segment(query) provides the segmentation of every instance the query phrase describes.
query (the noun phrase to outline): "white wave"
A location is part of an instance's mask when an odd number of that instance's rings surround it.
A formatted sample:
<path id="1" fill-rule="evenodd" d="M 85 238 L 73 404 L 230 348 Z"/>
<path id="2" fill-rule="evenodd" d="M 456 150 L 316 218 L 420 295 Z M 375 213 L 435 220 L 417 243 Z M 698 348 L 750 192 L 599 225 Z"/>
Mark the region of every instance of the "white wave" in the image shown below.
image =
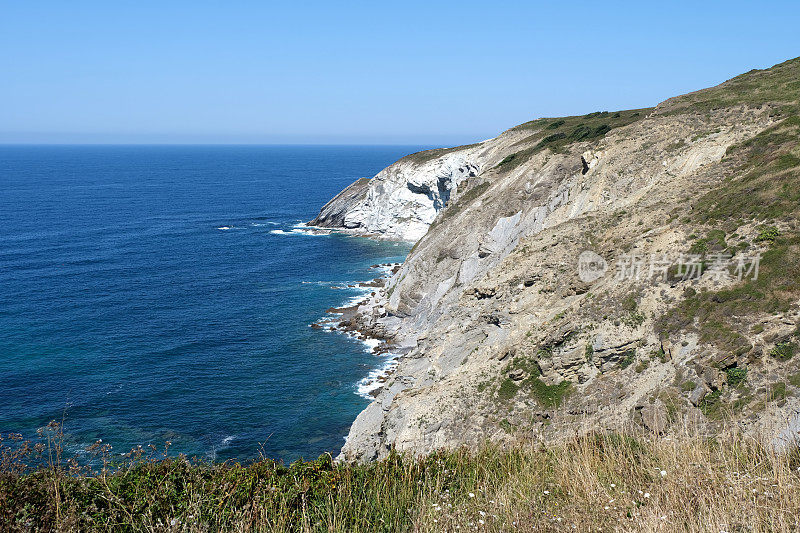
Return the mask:
<path id="1" fill-rule="evenodd" d="M 362 340 L 362 342 L 365 346 L 367 352 L 371 353 L 378 347 L 382 344 L 382 340 L 371 338 L 367 338 Z"/>
<path id="2" fill-rule="evenodd" d="M 372 291 L 370 288 L 362 287 L 357 287 L 356 290 L 362 291 L 361 294 L 356 295 L 352 297 L 343 303 L 341 307 L 353 307 L 361 304 L 369 300 Z"/>
<path id="3" fill-rule="evenodd" d="M 397 366 L 397 362 L 393 356 L 389 356 L 391 357 L 380 367 L 370 372 L 366 377 L 359 381 L 356 387 L 356 391 L 358 395 L 366 399 L 370 400 L 374 399 L 370 393 L 382 387 L 385 379 L 389 374 Z"/>
<path id="4" fill-rule="evenodd" d="M 298 227 L 295 227 L 289 231 L 279 229 L 270 231 L 271 234 L 280 235 L 297 235 L 314 236 L 318 236 L 329 235 L 330 231 L 322 232 L 324 231 L 303 229 Z"/>
<path id="5" fill-rule="evenodd" d="M 222 445 L 225 446 L 229 445 L 236 437 L 235 435 L 230 435 L 232 436 L 226 436 L 222 441 Z"/>
<path id="6" fill-rule="evenodd" d="M 231 226 L 222 226 L 215 229 L 222 230 L 230 230 L 234 228 Z"/>

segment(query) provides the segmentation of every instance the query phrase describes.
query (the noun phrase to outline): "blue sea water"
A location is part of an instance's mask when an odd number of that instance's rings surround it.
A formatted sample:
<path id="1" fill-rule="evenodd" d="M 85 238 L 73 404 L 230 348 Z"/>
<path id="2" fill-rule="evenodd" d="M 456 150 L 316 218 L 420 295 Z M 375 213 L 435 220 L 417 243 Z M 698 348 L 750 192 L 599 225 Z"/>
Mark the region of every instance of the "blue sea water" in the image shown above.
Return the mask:
<path id="1" fill-rule="evenodd" d="M 421 147 L 129 146 L 0 146 L 0 433 L 19 432 L 29 436 L 52 419 L 63 420 L 68 450 L 77 453 L 100 437 L 121 453 L 137 445 L 172 443 L 172 451 L 217 460 L 245 460 L 262 454 L 286 461 L 338 451 L 351 422 L 368 401 L 356 394 L 356 384 L 382 362 L 355 339 L 308 327 L 330 308 L 360 294 L 346 285 L 377 276 L 370 264 L 403 260 L 409 246 L 340 235 L 310 236 L 293 230 L 298 223 L 311 219 L 324 203 L 354 179 L 371 176 L 396 159 Z"/>

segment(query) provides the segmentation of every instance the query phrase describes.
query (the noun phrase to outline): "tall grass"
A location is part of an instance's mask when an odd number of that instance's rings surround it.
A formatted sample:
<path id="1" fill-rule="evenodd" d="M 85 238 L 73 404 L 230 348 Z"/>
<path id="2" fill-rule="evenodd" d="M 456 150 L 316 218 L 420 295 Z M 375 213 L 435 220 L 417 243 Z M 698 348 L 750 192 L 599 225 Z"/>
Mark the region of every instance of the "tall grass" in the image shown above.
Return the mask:
<path id="1" fill-rule="evenodd" d="M 60 427 L 52 424 L 40 442 L 26 444 L 18 438 L 0 443 L 0 529 L 7 531 L 51 530 L 176 531 L 332 531 L 337 532 L 392 531 L 749 531 L 797 531 L 800 526 L 800 462 L 796 453 L 780 455 L 762 442 L 732 433 L 709 440 L 688 431 L 681 437 L 661 438 L 598 433 L 576 437 L 557 445 L 523 442 L 505 449 L 489 445 L 476 450 L 455 450 L 418 458 L 392 454 L 388 459 L 364 465 L 336 464 L 329 456 L 285 466 L 265 459 L 248 464 L 208 464 L 188 461 L 185 457 L 163 458 L 164 452 L 136 450 L 117 464 L 110 464 L 108 450 L 99 444 L 93 450 L 102 459 L 91 468 L 56 459 Z"/>

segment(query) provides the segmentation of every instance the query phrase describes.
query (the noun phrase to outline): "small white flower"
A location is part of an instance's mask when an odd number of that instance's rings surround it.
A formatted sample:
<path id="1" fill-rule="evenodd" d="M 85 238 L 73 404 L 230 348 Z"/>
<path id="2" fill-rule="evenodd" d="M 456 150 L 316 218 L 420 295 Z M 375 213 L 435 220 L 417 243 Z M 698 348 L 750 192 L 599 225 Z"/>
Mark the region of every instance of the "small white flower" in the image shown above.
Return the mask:
<path id="1" fill-rule="evenodd" d="M 487 514 L 483 511 L 479 511 L 479 514 L 483 517 Z"/>
<path id="2" fill-rule="evenodd" d="M 605 506 L 604 508 L 605 510 L 609 510 L 610 508 L 609 506 Z"/>
<path id="3" fill-rule="evenodd" d="M 611 488 L 615 488 L 616 486 L 616 484 L 612 483 L 610 485 Z"/>
<path id="4" fill-rule="evenodd" d="M 481 525 L 485 524 L 484 520 L 480 519 L 479 522 Z"/>
<path id="5" fill-rule="evenodd" d="M 542 492 L 546 495 L 549 495 L 550 493 L 550 491 L 546 490 Z"/>
<path id="6" fill-rule="evenodd" d="M 644 493 L 644 498 L 650 498 L 650 493 L 646 493 L 648 492 Z"/>
<path id="7" fill-rule="evenodd" d="M 468 496 L 471 498 L 474 498 L 475 496 L 475 494 L 471 492 L 469 494 L 468 492 Z"/>

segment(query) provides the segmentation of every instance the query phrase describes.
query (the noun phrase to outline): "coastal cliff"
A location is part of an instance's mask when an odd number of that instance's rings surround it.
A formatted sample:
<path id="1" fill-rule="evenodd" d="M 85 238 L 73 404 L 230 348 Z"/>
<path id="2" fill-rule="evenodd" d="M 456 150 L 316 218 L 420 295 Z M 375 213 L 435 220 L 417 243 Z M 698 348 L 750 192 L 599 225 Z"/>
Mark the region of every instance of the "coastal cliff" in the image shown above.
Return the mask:
<path id="1" fill-rule="evenodd" d="M 523 439 L 555 440 L 593 429 L 631 429 L 666 435 L 688 420 L 703 431 L 715 432 L 725 425 L 772 436 L 777 446 L 794 439 L 800 429 L 800 357 L 794 358 L 800 339 L 800 210 L 800 58 L 763 70 L 754 70 L 714 87 L 665 101 L 653 108 L 533 120 L 475 145 L 410 154 L 369 180 L 358 180 L 329 202 L 310 224 L 378 238 L 417 241 L 404 264 L 357 313 L 359 329 L 387 339 L 398 354 L 397 365 L 352 427 L 340 458 L 360 461 L 384 458 L 391 449 L 421 453 L 489 440 L 502 443 Z"/>
<path id="2" fill-rule="evenodd" d="M 323 207 L 320 213 L 310 224 L 317 227 L 345 229 L 356 234 L 396 240 L 416 241 L 424 235 L 436 216 L 458 192 L 463 182 L 478 175 L 487 155 L 468 147 L 451 150 L 435 150 L 409 155 L 382 171 L 371 180 L 362 178 L 353 183 Z"/>

